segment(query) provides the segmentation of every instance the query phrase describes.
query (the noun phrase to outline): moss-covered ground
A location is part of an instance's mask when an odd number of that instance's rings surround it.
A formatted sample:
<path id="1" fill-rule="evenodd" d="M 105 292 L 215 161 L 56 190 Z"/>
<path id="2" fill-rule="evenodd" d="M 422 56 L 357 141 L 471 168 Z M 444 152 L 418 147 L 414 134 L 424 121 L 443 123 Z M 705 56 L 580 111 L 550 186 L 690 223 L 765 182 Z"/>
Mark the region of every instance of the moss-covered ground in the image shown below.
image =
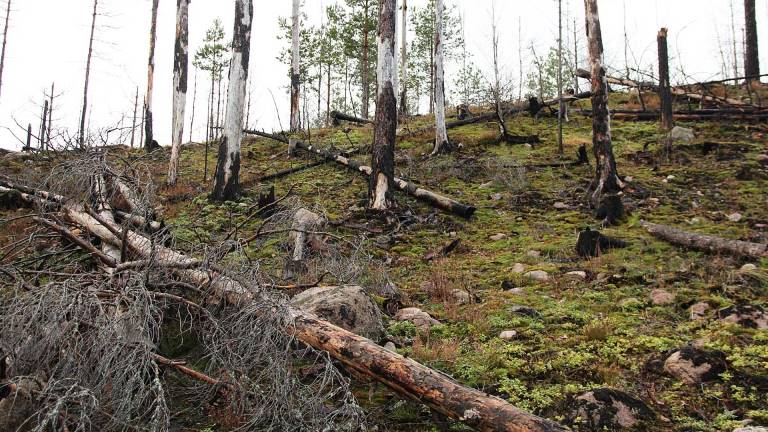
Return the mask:
<path id="1" fill-rule="evenodd" d="M 525 168 L 531 164 L 574 160 L 578 146 L 591 143 L 591 119 L 575 116 L 565 125 L 564 156 L 556 154 L 556 119 L 523 116 L 507 119 L 511 134 L 538 134 L 543 142 L 536 146 L 497 144 L 495 123 L 478 123 L 448 131 L 460 149 L 446 156 L 426 157 L 432 148 L 430 133 L 418 134 L 397 143 L 397 174 L 420 185 L 477 207 L 475 216 L 467 220 L 441 212 L 398 193 L 397 224 L 364 213 L 368 185 L 364 177 L 329 163 L 274 181 L 278 198 L 290 191 L 306 205 L 323 209 L 330 220 L 367 225 L 367 231 L 337 225 L 327 230 L 345 238 L 367 237 L 378 275 L 369 279 L 373 285 L 387 279 L 403 293 L 402 305 L 422 307 L 442 323 L 423 333 L 411 325 L 388 320 L 389 339 L 397 342 L 399 351 L 464 383 L 502 397 L 521 408 L 561 421 L 566 399 L 598 386 L 623 390 L 646 402 L 660 416 L 654 430 L 730 431 L 744 421 L 768 426 L 768 331 L 745 328 L 717 320 L 713 313 L 705 320 L 691 321 L 688 308 L 696 302 L 708 302 L 713 310 L 743 302 L 768 308 L 768 258 L 753 262 L 759 269 L 746 275 L 739 270 L 747 260 L 688 251 L 654 239 L 637 225 L 641 219 L 725 237 L 766 243 L 768 239 L 768 172 L 755 158 L 768 150 L 765 124 L 702 122 L 679 124 L 694 129 L 697 137 L 690 143 L 676 143 L 672 157 L 662 155 L 664 135 L 656 122 L 613 122 L 613 142 L 620 175 L 628 177 L 630 187 L 625 198 L 630 214 L 626 222 L 602 232 L 629 242 L 629 246 L 590 260 L 579 258 L 574 249 L 578 232 L 586 227 L 601 228 L 586 204 L 586 189 L 593 173 L 593 167 Z M 243 144 L 241 178 L 246 194 L 238 203 L 210 204 L 205 197 L 211 185 L 203 180 L 203 144 L 183 148 L 179 187 L 158 187 L 165 219 L 181 243 L 221 239 L 236 225 L 242 223 L 238 236 L 246 238 L 257 230 L 263 219 L 248 212 L 259 189 L 258 177 L 315 160 L 310 157 L 288 158 L 287 145 L 266 139 L 247 138 Z M 692 386 L 648 370 L 644 364 L 664 351 L 694 342 L 726 353 L 729 369 L 715 381 Z M 440 426 L 428 411 L 416 404 L 401 401 L 374 384 L 359 384 L 359 398 L 384 430 L 437 430 Z M 322 147 L 355 148 L 371 141 L 371 127 L 345 126 L 341 128 L 316 130 L 306 139 Z M 244 250 L 252 256 L 273 260 L 275 275 L 284 252 L 285 235 Z M 160 152 L 147 159 L 159 185 L 164 184 L 167 154 Z M 550 273 L 550 281 L 540 283 L 512 271 L 515 264 Z M 428 261 L 423 256 L 459 237 L 460 247 L 441 259 Z M 664 289 L 676 295 L 673 303 L 656 307 L 649 298 L 653 289 Z M 450 294 L 453 289 L 469 291 L 476 300 L 464 305 Z M 405 127 L 416 130 L 430 122 L 429 117 L 411 119 Z M 518 338 L 505 342 L 498 334 L 515 329 Z M 586 280 L 565 276 L 570 271 L 585 271 Z M 215 167 L 215 150 L 209 151 L 209 171 Z M 0 242 L 10 242 L 6 224 Z M 736 222 L 727 217 L 735 212 L 743 216 Z M 531 308 L 535 313 L 522 313 L 516 306 Z M 118 150 L 138 158 L 140 151 Z M 14 173 L 28 167 L 8 167 Z"/>

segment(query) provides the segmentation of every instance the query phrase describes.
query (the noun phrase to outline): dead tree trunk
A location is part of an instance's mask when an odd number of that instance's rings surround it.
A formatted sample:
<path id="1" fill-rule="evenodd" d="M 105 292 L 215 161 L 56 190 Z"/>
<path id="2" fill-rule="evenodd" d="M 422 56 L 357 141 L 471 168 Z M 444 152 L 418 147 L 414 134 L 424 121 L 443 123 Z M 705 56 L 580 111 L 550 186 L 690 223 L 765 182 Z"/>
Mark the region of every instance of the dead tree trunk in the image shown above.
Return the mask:
<path id="1" fill-rule="evenodd" d="M 563 117 L 566 105 L 565 104 L 562 97 L 563 93 L 562 64 L 563 45 L 562 40 L 563 33 L 562 30 L 562 0 L 558 0 L 558 28 L 559 32 L 558 41 L 558 60 L 557 81 L 559 101 L 558 108 L 558 131 L 557 136 L 558 154 L 564 154 L 563 141 L 563 123 L 564 117 Z"/>
<path id="2" fill-rule="evenodd" d="M 673 244 L 696 250 L 713 253 L 724 253 L 732 255 L 759 258 L 768 256 L 768 245 L 764 244 L 725 239 L 717 237 L 687 232 L 668 226 L 641 221 L 640 225 L 654 236 L 669 242 Z"/>
<path id="3" fill-rule="evenodd" d="M 661 110 L 662 116 L 661 125 L 664 130 L 671 130 L 674 125 L 673 120 L 673 112 L 669 73 L 667 37 L 668 32 L 666 28 L 661 28 L 657 36 L 658 52 L 659 71 L 660 89 L 659 93 L 661 102 Z"/>
<path id="4" fill-rule="evenodd" d="M 239 194 L 240 149 L 243 132 L 244 109 L 249 66 L 253 12 L 253 0 L 235 0 L 235 16 L 232 47 L 232 55 L 229 76 L 229 86 L 224 131 L 219 150 L 213 191 L 210 198 L 215 201 L 221 201 L 232 200 Z"/>
<path id="5" fill-rule="evenodd" d="M 435 69 L 434 98 L 436 134 L 434 148 L 432 153 L 433 155 L 450 152 L 452 149 L 448 137 L 445 121 L 445 97 L 444 74 L 444 51 L 443 28 L 443 0 L 435 0 L 435 42 L 434 49 Z"/>
<path id="6" fill-rule="evenodd" d="M 47 139 L 45 143 L 45 150 L 48 151 L 51 140 L 52 134 L 52 123 L 54 103 L 55 83 L 52 83 L 50 97 L 48 116 L 47 132 L 46 137 Z"/>
<path id="7" fill-rule="evenodd" d="M 93 7 L 92 19 L 87 58 L 85 74 L 85 78 L 82 111 L 80 121 L 78 144 L 81 150 L 85 148 L 85 138 L 86 116 L 88 104 L 88 90 L 89 86 L 91 62 L 93 49 L 93 44 L 97 12 L 98 0 L 94 0 Z"/>
<path id="8" fill-rule="evenodd" d="M 26 145 L 24 148 L 25 151 L 30 151 L 31 149 L 32 135 L 32 127 L 31 123 L 28 124 L 27 133 Z"/>
<path id="9" fill-rule="evenodd" d="M 131 134 L 131 145 L 130 143 L 131 148 L 134 148 L 135 140 L 135 136 L 136 124 L 138 108 L 138 88 L 137 86 L 136 92 L 135 99 L 133 116 Z"/>
<path id="10" fill-rule="evenodd" d="M 755 81 L 759 81 L 760 70 L 756 13 L 755 4 L 755 0 L 744 0 L 745 18 L 745 39 L 746 44 L 745 61 L 745 71 L 744 75 L 748 77 L 748 82 L 751 83 Z"/>
<path id="11" fill-rule="evenodd" d="M 378 49 L 377 82 L 376 118 L 372 151 L 371 174 L 369 181 L 369 207 L 374 210 L 384 211 L 394 207 L 393 185 L 394 171 L 394 152 L 397 123 L 397 104 L 394 85 L 397 69 L 395 54 L 396 12 L 396 6 L 397 0 L 381 0 L 377 43 Z"/>
<path id="12" fill-rule="evenodd" d="M 408 112 L 407 101 L 408 57 L 407 44 L 407 0 L 403 0 L 402 6 L 401 31 L 401 84 L 399 106 L 399 114 L 402 116 L 407 116 Z"/>
<path id="13" fill-rule="evenodd" d="M 173 83 L 174 87 L 172 129 L 172 145 L 167 183 L 175 186 L 178 176 L 178 167 L 183 136 L 185 118 L 186 98 L 188 86 L 189 32 L 188 26 L 189 16 L 189 0 L 177 0 L 176 37 L 174 59 L 174 76 Z"/>
<path id="14" fill-rule="evenodd" d="M 193 133 L 195 116 L 196 108 L 197 82 L 197 69 L 195 69 L 195 74 L 193 94 L 192 108 L 190 124 L 189 137 L 189 143 L 193 142 Z"/>
<path id="15" fill-rule="evenodd" d="M 147 152 L 153 150 L 153 123 L 152 104 L 153 90 L 154 70 L 155 64 L 154 62 L 156 39 L 157 17 L 159 0 L 153 0 L 151 17 L 148 64 L 147 85 L 147 89 L 145 97 L 145 112 L 144 119 L 145 141 L 144 145 Z"/>
<path id="16" fill-rule="evenodd" d="M 362 111 L 361 116 L 367 120 L 369 117 L 369 102 L 370 90 L 369 57 L 370 44 L 369 37 L 368 21 L 369 16 L 370 0 L 364 0 L 363 16 L 363 24 L 362 29 L 363 33 L 362 54 L 361 69 L 362 67 Z"/>
<path id="17" fill-rule="evenodd" d="M 292 58 L 291 65 L 291 87 L 290 128 L 291 132 L 296 132 L 300 129 L 299 120 L 300 86 L 300 16 L 299 18 L 300 9 L 299 4 L 301 0 L 293 0 L 292 27 L 292 45 L 291 54 Z"/>
<path id="18" fill-rule="evenodd" d="M 621 201 L 616 194 L 622 190 L 624 186 L 618 175 L 615 160 L 612 149 L 610 114 L 608 107 L 608 84 L 606 77 L 602 39 L 597 0 L 585 0 L 586 29 L 587 35 L 591 68 L 592 107 L 593 113 L 593 148 L 596 165 L 595 177 L 590 188 L 591 193 L 590 202 L 593 207 L 604 207 L 603 202 L 613 202 L 615 214 L 607 215 L 606 219 L 610 221 L 617 219 L 623 208 Z"/>
<path id="19" fill-rule="evenodd" d="M 5 57 L 7 41 L 8 30 L 9 24 L 9 19 L 11 10 L 12 0 L 7 0 L 6 7 L 5 25 L 4 28 L 3 37 L 2 48 L 0 52 L 0 96 L 2 91 L 2 81 L 3 73 L 5 62 Z"/>
<path id="20" fill-rule="evenodd" d="M 49 103 L 47 97 L 44 102 L 42 113 L 40 128 L 39 137 L 38 136 L 39 144 L 39 148 L 41 151 L 44 150 L 44 146 L 46 141 L 47 119 L 48 113 L 48 105 Z"/>

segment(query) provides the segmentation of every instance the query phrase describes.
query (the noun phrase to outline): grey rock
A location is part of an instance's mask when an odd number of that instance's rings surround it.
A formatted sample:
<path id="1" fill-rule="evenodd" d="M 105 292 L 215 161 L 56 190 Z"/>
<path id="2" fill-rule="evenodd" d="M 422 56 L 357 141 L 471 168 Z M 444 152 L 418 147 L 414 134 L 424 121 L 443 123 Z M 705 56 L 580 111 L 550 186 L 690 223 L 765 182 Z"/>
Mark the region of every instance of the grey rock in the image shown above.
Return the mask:
<path id="1" fill-rule="evenodd" d="M 663 289 L 654 289 L 650 295 L 651 300 L 653 304 L 658 306 L 672 304 L 675 299 L 675 295 Z"/>
<path id="2" fill-rule="evenodd" d="M 762 307 L 754 305 L 745 304 L 727 307 L 718 311 L 718 316 L 721 321 L 734 323 L 747 328 L 752 328 L 761 330 L 768 329 L 768 315 Z"/>
<path id="3" fill-rule="evenodd" d="M 709 304 L 705 302 L 700 302 L 693 305 L 689 308 L 690 316 L 690 320 L 700 320 L 705 319 L 710 308 Z"/>
<path id="4" fill-rule="evenodd" d="M 549 275 L 546 271 L 540 270 L 534 270 L 536 271 L 532 271 L 525 273 L 526 277 L 527 277 L 533 280 L 541 282 L 545 282 L 550 280 L 550 276 Z"/>
<path id="5" fill-rule="evenodd" d="M 518 334 L 517 331 L 513 330 L 509 330 L 501 332 L 499 336 L 502 340 L 509 341 L 516 339 Z"/>
<path id="6" fill-rule="evenodd" d="M 668 135 L 670 139 L 674 141 L 689 142 L 696 138 L 693 129 L 683 127 L 679 126 L 675 126 Z"/>
<path id="7" fill-rule="evenodd" d="M 379 339 L 384 333 L 381 313 L 377 305 L 361 286 L 339 286 L 337 287 L 318 287 L 307 290 L 293 297 L 291 304 L 295 307 L 313 313 L 319 317 L 359 335 L 375 340 Z"/>
<path id="8" fill-rule="evenodd" d="M 489 237 L 490 240 L 495 241 L 499 241 L 504 239 L 507 238 L 507 235 L 502 233 L 498 233 Z"/>
<path id="9" fill-rule="evenodd" d="M 411 307 L 405 308 L 399 310 L 394 317 L 396 321 L 408 321 L 415 325 L 419 330 L 423 331 L 428 330 L 431 326 L 440 324 L 440 322 L 433 318 L 427 313 L 416 307 Z"/>
<path id="10" fill-rule="evenodd" d="M 617 390 L 606 388 L 598 388 L 579 395 L 569 404 L 571 409 L 567 416 L 569 423 L 580 426 L 579 430 L 610 430 L 635 429 L 640 430 L 646 423 L 654 421 L 656 416 L 650 408 L 642 401 L 626 393 Z"/>
<path id="11" fill-rule="evenodd" d="M 717 352 L 710 352 L 691 346 L 688 346 L 671 352 L 664 361 L 663 366 L 663 371 L 679 380 L 689 384 L 696 384 L 717 379 L 719 374 L 726 370 L 725 356 L 721 353 Z"/>

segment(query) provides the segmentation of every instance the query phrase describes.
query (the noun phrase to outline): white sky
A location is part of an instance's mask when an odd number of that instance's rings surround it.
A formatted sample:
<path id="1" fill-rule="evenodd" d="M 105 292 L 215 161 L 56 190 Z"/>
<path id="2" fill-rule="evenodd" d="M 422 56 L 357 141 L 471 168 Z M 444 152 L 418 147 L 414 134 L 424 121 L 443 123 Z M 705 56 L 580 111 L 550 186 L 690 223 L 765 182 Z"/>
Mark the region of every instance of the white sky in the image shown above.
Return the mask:
<path id="1" fill-rule="evenodd" d="M 92 5 L 92 0 L 13 0 L 0 109 L 0 147 L 18 149 L 22 146 L 5 128 L 9 128 L 19 137 L 26 136 L 13 119 L 24 125 L 31 122 L 35 132 L 38 127 L 42 94 L 55 80 L 57 93 L 62 92 L 55 108 L 54 127 L 66 126 L 76 132 L 80 109 Z M 631 51 L 643 66 L 655 64 L 656 48 L 655 35 L 662 25 L 670 28 L 671 67 L 676 70 L 684 63 L 686 73 L 700 80 L 720 77 L 721 64 L 718 37 L 727 45 L 731 41 L 729 0 L 599 0 L 607 64 L 621 68 L 624 62 L 623 19 L 625 6 Z M 137 85 L 141 99 L 146 85 L 146 67 L 151 0 L 100 0 L 94 56 L 89 94 L 92 128 L 116 124 L 124 113 L 130 121 Z M 288 120 L 287 69 L 276 58 L 283 45 L 277 39 L 277 16 L 289 16 L 291 9 L 291 0 L 254 1 L 255 11 L 251 61 L 253 96 L 250 126 L 269 130 L 279 128 L 270 91 L 274 94 L 283 123 Z M 556 0 L 496 0 L 505 73 L 517 80 L 518 17 L 522 17 L 523 48 L 534 44 L 540 54 L 557 42 Z M 170 142 L 172 64 L 175 31 L 175 0 L 161 0 L 159 9 L 154 102 L 155 136 L 163 146 Z M 487 72 L 490 66 L 490 6 L 493 0 L 447 0 L 457 5 L 465 15 L 468 50 L 474 54 L 476 64 Z M 200 46 L 205 32 L 215 17 L 221 17 L 229 38 L 232 31 L 233 0 L 193 0 L 190 7 L 190 52 L 194 53 Z M 761 49 L 761 71 L 768 72 L 768 32 L 765 24 L 768 19 L 768 0 L 757 0 L 758 29 Z M 583 1 L 563 0 L 564 6 L 577 21 L 581 59 L 585 58 L 583 27 Z M 204 137 L 205 81 L 200 82 L 194 140 Z M 304 0 L 304 9 L 313 23 L 319 23 L 322 8 L 334 0 Z M 743 25 L 743 0 L 734 0 L 738 33 Z M 190 76 L 185 141 L 188 133 L 194 79 Z M 409 0 L 409 6 L 423 6 L 428 0 Z M 450 66 L 446 82 L 452 83 Z M 530 61 L 524 61 L 524 70 L 530 68 Z M 524 50 L 524 60 L 529 59 L 528 50 Z M 569 45 L 572 37 L 566 32 Z"/>

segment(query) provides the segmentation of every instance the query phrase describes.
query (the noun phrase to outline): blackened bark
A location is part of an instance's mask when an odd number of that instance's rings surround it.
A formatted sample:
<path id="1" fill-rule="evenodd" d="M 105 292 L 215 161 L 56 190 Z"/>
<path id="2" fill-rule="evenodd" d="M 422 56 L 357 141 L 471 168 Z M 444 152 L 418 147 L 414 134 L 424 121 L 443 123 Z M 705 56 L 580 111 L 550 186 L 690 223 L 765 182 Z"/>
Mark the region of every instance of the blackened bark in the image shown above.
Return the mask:
<path id="1" fill-rule="evenodd" d="M 177 179 L 185 116 L 186 98 L 188 87 L 188 14 L 190 0 L 177 0 L 177 11 L 176 34 L 174 57 L 174 90 L 172 114 L 172 146 L 167 180 L 169 185 L 174 185 Z"/>
<path id="2" fill-rule="evenodd" d="M 749 77 L 748 81 L 750 82 L 759 80 L 760 71 L 757 26 L 756 19 L 755 0 L 745 0 L 744 4 L 745 12 L 745 30 L 746 42 L 745 65 L 745 76 Z"/>
<path id="3" fill-rule="evenodd" d="M 378 33 L 378 51 L 376 119 L 372 152 L 372 170 L 369 185 L 369 208 L 376 210 L 386 210 L 394 206 L 394 198 L 393 194 L 394 186 L 394 146 L 396 137 L 397 119 L 397 104 L 394 87 L 394 81 L 396 73 L 395 50 L 396 10 L 396 0 L 381 0 Z"/>
<path id="4" fill-rule="evenodd" d="M 603 64 L 604 55 L 598 9 L 597 0 L 585 0 L 586 28 L 591 68 L 592 105 L 593 117 L 593 148 L 596 164 L 595 177 L 590 188 L 591 193 L 590 202 L 594 207 L 599 207 L 604 195 L 615 195 L 623 189 L 624 183 L 618 178 L 616 164 L 612 149 L 610 114 L 608 106 L 608 83 L 606 77 L 606 71 Z"/>
<path id="5" fill-rule="evenodd" d="M 364 14 L 363 25 L 363 34 L 362 57 L 361 65 L 362 71 L 362 91 L 363 95 L 362 100 L 362 117 L 367 119 L 369 115 L 370 77 L 369 70 L 369 53 L 370 45 L 369 38 L 368 19 L 370 3 L 369 0 L 365 0 L 363 14 Z"/>
<path id="6" fill-rule="evenodd" d="M 153 125 L 152 104 L 153 84 L 155 63 L 154 62 L 156 39 L 157 17 L 158 12 L 159 0 L 153 0 L 151 20 L 148 67 L 147 90 L 145 97 L 145 147 L 145 151 L 152 151 L 153 147 Z"/>
<path id="7" fill-rule="evenodd" d="M 661 119 L 662 128 L 666 130 L 671 130 L 674 125 L 673 120 L 673 111 L 670 84 L 668 60 L 667 29 L 663 27 L 659 32 L 657 37 L 658 49 L 659 72 L 660 86 L 660 93 L 662 120 Z"/>

